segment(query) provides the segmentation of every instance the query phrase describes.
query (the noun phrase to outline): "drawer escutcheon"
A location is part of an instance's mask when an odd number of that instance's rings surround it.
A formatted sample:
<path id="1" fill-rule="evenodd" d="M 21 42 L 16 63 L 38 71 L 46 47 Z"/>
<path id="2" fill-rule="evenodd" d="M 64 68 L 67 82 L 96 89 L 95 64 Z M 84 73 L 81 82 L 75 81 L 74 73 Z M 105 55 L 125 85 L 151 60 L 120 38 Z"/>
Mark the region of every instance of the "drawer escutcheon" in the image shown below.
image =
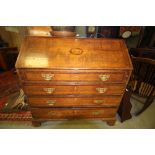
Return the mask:
<path id="1" fill-rule="evenodd" d="M 99 75 L 99 78 L 103 81 L 107 81 L 110 77 L 111 76 L 106 74 L 103 74 Z"/>
<path id="2" fill-rule="evenodd" d="M 96 88 L 96 90 L 97 92 L 102 94 L 106 92 L 107 90 L 107 88 Z"/>

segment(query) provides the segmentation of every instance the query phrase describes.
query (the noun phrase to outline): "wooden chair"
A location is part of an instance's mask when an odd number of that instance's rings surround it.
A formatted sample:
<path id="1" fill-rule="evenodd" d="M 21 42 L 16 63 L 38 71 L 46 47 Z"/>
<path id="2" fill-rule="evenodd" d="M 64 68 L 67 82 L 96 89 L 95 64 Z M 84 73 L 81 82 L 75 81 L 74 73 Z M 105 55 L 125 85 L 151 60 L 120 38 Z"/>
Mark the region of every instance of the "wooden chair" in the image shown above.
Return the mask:
<path id="1" fill-rule="evenodd" d="M 120 117 L 121 122 L 125 122 L 124 121 L 129 119 L 133 117 L 132 116 L 130 112 L 132 107 L 130 100 L 131 96 L 131 94 L 132 94 L 130 90 L 131 90 L 128 85 L 127 87 L 124 94 L 122 98 L 122 100 L 119 107 L 118 112 L 118 113 Z"/>
<path id="2" fill-rule="evenodd" d="M 129 52 L 131 56 L 132 55 L 136 57 L 142 57 L 146 58 L 155 59 L 155 49 L 147 48 L 131 48 Z"/>
<path id="3" fill-rule="evenodd" d="M 134 114 L 137 115 L 138 115 L 145 111 L 151 104 L 152 103 L 154 98 L 155 98 L 155 60 L 150 59 L 148 58 L 144 58 L 131 56 L 131 58 L 133 65 L 133 71 L 126 90 L 123 96 L 120 106 L 118 110 L 118 113 L 122 122 L 131 118 L 132 117 L 130 112 L 131 110 L 132 104 L 131 106 L 130 99 L 132 94 L 135 94 L 141 97 L 143 97 L 145 98 L 145 102 L 143 104 L 143 108 L 138 112 Z"/>
<path id="4" fill-rule="evenodd" d="M 146 58 L 143 58 L 131 56 L 132 61 L 134 70 L 133 71 L 129 84 L 131 87 L 131 89 L 132 93 L 136 94 L 142 97 L 145 97 L 146 99 L 146 100 L 142 109 L 137 113 L 135 114 L 138 115 L 140 114 L 152 103 L 155 96 L 155 60 Z"/>

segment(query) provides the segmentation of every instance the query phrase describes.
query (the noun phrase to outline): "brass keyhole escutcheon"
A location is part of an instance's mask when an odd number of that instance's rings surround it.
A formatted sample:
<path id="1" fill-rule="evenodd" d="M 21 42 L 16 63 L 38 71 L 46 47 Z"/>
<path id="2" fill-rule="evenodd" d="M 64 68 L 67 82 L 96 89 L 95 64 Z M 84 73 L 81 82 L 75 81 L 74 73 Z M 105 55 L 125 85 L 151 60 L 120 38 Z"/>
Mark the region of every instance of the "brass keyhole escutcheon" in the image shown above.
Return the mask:
<path id="1" fill-rule="evenodd" d="M 98 76 L 100 77 L 99 78 L 103 81 L 107 81 L 110 77 L 110 75 L 102 74 Z"/>

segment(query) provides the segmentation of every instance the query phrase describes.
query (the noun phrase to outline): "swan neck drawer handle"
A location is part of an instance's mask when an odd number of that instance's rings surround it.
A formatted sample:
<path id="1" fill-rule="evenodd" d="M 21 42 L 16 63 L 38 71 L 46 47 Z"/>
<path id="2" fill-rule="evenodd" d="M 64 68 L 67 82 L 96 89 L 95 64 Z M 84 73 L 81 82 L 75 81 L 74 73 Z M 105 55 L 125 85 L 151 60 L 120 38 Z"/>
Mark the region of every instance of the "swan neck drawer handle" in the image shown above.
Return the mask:
<path id="1" fill-rule="evenodd" d="M 104 100 L 94 100 L 94 103 L 97 104 L 103 104 L 104 102 Z"/>
<path id="2" fill-rule="evenodd" d="M 53 80 L 54 74 L 41 74 L 42 78 L 47 81 Z"/>
<path id="3" fill-rule="evenodd" d="M 106 92 L 107 90 L 107 88 L 96 88 L 96 90 L 97 92 L 102 94 Z"/>
<path id="4" fill-rule="evenodd" d="M 48 115 L 56 115 L 56 112 L 52 111 L 48 112 Z"/>
<path id="5" fill-rule="evenodd" d="M 91 113 L 94 115 L 99 115 L 101 113 L 97 111 L 96 111 Z"/>
<path id="6" fill-rule="evenodd" d="M 56 100 L 49 100 L 46 102 L 47 104 L 52 106 L 56 104 Z"/>
<path id="7" fill-rule="evenodd" d="M 48 94 L 52 94 L 54 92 L 55 88 L 43 88 L 43 92 L 44 91 Z"/>

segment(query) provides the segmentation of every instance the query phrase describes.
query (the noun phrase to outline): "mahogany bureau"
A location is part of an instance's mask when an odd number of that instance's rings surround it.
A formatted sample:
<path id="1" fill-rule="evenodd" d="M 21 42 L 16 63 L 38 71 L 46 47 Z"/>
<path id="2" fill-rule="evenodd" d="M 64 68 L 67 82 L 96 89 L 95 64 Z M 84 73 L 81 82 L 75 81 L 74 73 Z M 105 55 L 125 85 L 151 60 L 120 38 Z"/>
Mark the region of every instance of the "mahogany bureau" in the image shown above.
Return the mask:
<path id="1" fill-rule="evenodd" d="M 23 42 L 16 64 L 16 68 L 24 91 L 27 97 L 30 107 L 33 119 L 32 121 L 33 125 L 37 126 L 41 125 L 41 122 L 49 120 L 81 119 L 101 119 L 105 121 L 110 125 L 114 125 L 116 119 L 115 116 L 132 70 L 132 66 L 124 40 L 116 39 L 98 39 L 76 38 L 60 38 L 27 36 Z"/>

